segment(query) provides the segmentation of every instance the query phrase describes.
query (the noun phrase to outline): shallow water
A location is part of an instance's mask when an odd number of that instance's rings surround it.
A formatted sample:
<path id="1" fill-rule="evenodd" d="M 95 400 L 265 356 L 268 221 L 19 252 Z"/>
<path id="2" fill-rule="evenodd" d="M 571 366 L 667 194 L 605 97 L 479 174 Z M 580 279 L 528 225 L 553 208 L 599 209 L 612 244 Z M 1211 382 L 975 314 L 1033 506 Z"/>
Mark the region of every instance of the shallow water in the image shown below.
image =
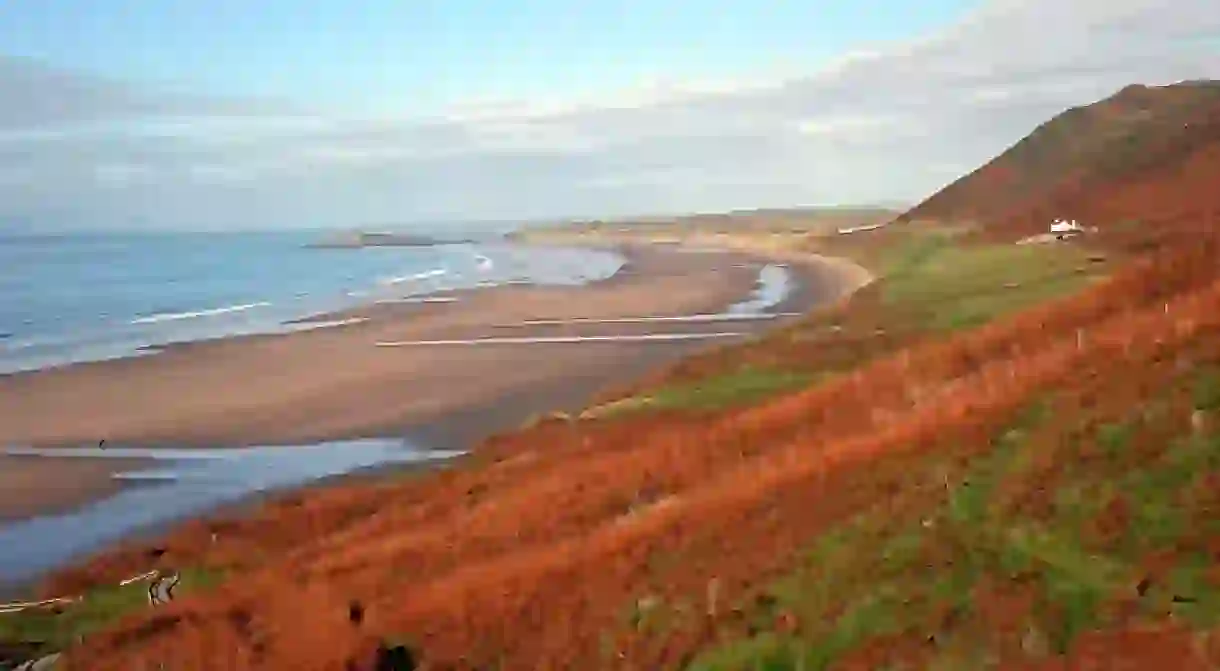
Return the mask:
<path id="1" fill-rule="evenodd" d="M 651 323 L 702 323 L 762 320 L 804 314 L 799 312 L 773 312 L 774 308 L 778 307 L 790 296 L 795 284 L 787 265 L 769 264 L 760 268 L 755 285 L 748 297 L 730 305 L 721 312 L 678 315 L 656 315 L 597 318 L 576 317 L 563 319 L 527 319 L 517 323 L 497 324 L 496 327 L 549 326 L 571 324 L 628 324 Z"/>
<path id="2" fill-rule="evenodd" d="M 708 324 L 762 320 L 799 315 L 792 312 L 773 312 L 791 293 L 793 281 L 786 265 L 768 264 L 760 269 L 756 284 L 749 297 L 729 306 L 723 312 L 702 314 L 638 316 L 609 318 L 530 319 L 516 323 L 495 325 L 500 328 L 578 324 L 660 324 L 669 323 Z M 716 332 L 627 334 L 615 335 L 580 335 L 509 337 L 490 336 L 464 339 L 397 341 L 382 341 L 374 344 L 379 347 L 435 346 L 520 345 L 597 342 L 657 342 L 707 340 L 721 338 L 738 338 L 748 334 L 743 332 L 720 331 Z"/>
<path id="3" fill-rule="evenodd" d="M 382 465 L 442 461 L 462 453 L 418 450 L 399 439 L 367 439 L 302 445 L 229 449 L 165 449 L 89 448 L 42 450 L 19 448 L 0 449 L 0 454 L 7 456 L 92 459 L 149 460 L 137 469 L 115 470 L 115 478 L 140 484 L 72 512 L 37 517 L 0 527 L 0 588 L 24 583 L 136 532 L 197 515 L 254 494 L 304 485 L 320 479 Z"/>
<path id="4" fill-rule="evenodd" d="M 755 288 L 750 296 L 746 299 L 730 305 L 725 312 L 731 315 L 755 315 L 766 312 L 777 306 L 787 298 L 793 287 L 793 280 L 790 272 L 786 266 L 779 264 L 767 264 L 760 269 Z"/>

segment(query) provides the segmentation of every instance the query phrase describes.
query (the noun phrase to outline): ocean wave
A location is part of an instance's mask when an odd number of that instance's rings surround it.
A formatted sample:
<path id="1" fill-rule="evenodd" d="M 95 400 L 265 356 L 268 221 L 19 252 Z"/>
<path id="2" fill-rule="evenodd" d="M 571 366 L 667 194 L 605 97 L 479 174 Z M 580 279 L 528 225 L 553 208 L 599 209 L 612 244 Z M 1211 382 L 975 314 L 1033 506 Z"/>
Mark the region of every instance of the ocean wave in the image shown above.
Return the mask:
<path id="1" fill-rule="evenodd" d="M 766 312 L 783 302 L 790 293 L 792 280 L 787 266 L 775 264 L 768 264 L 759 269 L 755 287 L 750 296 L 743 300 L 729 306 L 727 312 L 731 314 L 750 314 Z"/>
<path id="2" fill-rule="evenodd" d="M 214 316 L 245 311 L 272 305 L 268 302 L 258 302 L 252 303 L 235 305 L 218 308 L 204 310 L 174 313 L 159 313 L 137 318 L 128 323 L 132 325 L 142 325 Z"/>
<path id="3" fill-rule="evenodd" d="M 292 332 L 301 332 L 335 328 L 351 325 L 361 324 L 370 320 L 365 317 L 355 317 L 351 318 L 320 321 L 302 322 L 290 325 L 287 329 Z"/>
<path id="4" fill-rule="evenodd" d="M 427 296 L 423 297 L 407 297 L 380 299 L 375 301 L 376 304 L 420 304 L 443 303 L 450 303 L 455 302 L 459 299 L 455 297 L 438 297 Z"/>
<path id="5" fill-rule="evenodd" d="M 426 271 L 409 275 L 385 278 L 380 281 L 385 285 L 394 285 L 403 283 L 428 279 L 445 275 L 449 272 L 447 268 L 438 268 Z"/>

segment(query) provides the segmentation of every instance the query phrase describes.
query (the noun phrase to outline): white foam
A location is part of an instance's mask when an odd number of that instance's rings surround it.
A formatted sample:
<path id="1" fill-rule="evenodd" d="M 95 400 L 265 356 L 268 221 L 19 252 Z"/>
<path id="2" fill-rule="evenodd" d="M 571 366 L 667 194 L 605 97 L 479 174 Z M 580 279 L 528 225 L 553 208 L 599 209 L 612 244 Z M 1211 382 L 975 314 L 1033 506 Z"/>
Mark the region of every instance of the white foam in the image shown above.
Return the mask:
<path id="1" fill-rule="evenodd" d="M 772 263 L 764 266 L 759 270 L 755 288 L 747 299 L 729 306 L 727 312 L 733 314 L 755 314 L 762 313 L 777 306 L 785 300 L 791 291 L 792 279 L 786 265 Z"/>
<path id="2" fill-rule="evenodd" d="M 257 308 L 271 306 L 270 302 L 257 302 L 204 310 L 175 313 L 161 313 L 138 318 L 128 322 L 132 325 L 152 324 L 213 316 L 246 311 Z"/>
<path id="3" fill-rule="evenodd" d="M 740 321 L 767 320 L 783 317 L 801 316 L 800 312 L 782 312 L 780 313 L 718 313 L 664 316 L 649 316 L 606 318 L 536 319 L 527 320 L 514 324 L 499 324 L 498 327 L 506 327 L 545 326 L 579 324 L 622 324 L 667 322 L 690 323 L 704 323 L 724 321 Z"/>
<path id="4" fill-rule="evenodd" d="M 396 298 L 380 299 L 374 302 L 377 304 L 429 304 L 450 303 L 457 302 L 459 298 L 453 297 L 404 297 L 400 298 Z"/>
<path id="5" fill-rule="evenodd" d="M 370 320 L 366 317 L 354 317 L 345 319 L 329 320 L 325 320 L 306 322 L 299 322 L 291 325 L 290 330 L 294 332 L 310 331 L 324 329 L 334 328 L 363 323 Z"/>
<path id="6" fill-rule="evenodd" d="M 447 268 L 436 268 L 431 270 L 421 272 L 410 275 L 391 277 L 380 280 L 383 285 L 395 285 L 410 282 L 424 280 L 445 275 L 449 272 Z"/>
<path id="7" fill-rule="evenodd" d="M 378 347 L 443 346 L 450 345 L 487 345 L 510 344 L 519 345 L 540 344 L 566 344 L 590 342 L 660 342 L 740 337 L 747 334 L 740 332 L 714 332 L 709 333 L 645 334 L 623 335 L 589 336 L 518 337 L 487 337 L 468 339 L 404 341 L 384 341 L 374 343 Z"/>

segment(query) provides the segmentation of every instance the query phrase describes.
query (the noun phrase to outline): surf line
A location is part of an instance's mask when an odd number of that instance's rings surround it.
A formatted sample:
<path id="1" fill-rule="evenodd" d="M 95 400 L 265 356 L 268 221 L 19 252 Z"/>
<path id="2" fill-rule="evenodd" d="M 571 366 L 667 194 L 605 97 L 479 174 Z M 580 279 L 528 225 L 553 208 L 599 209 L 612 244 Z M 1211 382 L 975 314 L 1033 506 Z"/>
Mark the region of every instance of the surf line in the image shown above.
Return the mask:
<path id="1" fill-rule="evenodd" d="M 424 304 L 451 303 L 459 301 L 458 297 L 444 296 L 428 296 L 424 297 L 406 297 L 381 299 L 374 302 L 377 304 Z"/>
<path id="2" fill-rule="evenodd" d="M 620 324 L 665 322 L 698 323 L 722 321 L 742 321 L 767 320 L 785 317 L 801 316 L 805 313 L 795 312 L 780 312 L 778 313 L 714 313 L 670 316 L 653 316 L 598 318 L 581 317 L 565 319 L 531 319 L 516 323 L 499 324 L 495 326 L 505 328 L 531 326 L 545 326 L 575 324 Z"/>
<path id="3" fill-rule="evenodd" d="M 741 332 L 715 332 L 705 333 L 651 334 L 591 336 L 513 337 L 488 337 L 468 339 L 403 341 L 383 341 L 374 343 L 378 347 L 442 346 L 451 345 L 484 345 L 509 344 L 520 345 L 543 344 L 563 344 L 593 342 L 658 342 L 740 337 L 748 334 Z"/>

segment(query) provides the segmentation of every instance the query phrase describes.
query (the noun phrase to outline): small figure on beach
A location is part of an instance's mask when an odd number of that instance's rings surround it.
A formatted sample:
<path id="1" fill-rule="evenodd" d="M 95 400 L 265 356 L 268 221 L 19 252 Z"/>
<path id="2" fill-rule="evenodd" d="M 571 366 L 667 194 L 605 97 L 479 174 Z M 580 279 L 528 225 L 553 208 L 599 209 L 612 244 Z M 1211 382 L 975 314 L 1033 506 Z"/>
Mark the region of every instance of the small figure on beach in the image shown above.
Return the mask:
<path id="1" fill-rule="evenodd" d="M 106 441 L 105 439 L 101 439 L 98 444 L 98 448 L 100 449 L 104 449 L 104 448 Z"/>

